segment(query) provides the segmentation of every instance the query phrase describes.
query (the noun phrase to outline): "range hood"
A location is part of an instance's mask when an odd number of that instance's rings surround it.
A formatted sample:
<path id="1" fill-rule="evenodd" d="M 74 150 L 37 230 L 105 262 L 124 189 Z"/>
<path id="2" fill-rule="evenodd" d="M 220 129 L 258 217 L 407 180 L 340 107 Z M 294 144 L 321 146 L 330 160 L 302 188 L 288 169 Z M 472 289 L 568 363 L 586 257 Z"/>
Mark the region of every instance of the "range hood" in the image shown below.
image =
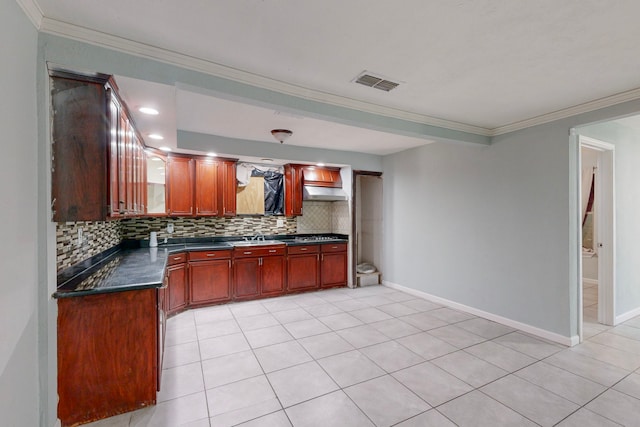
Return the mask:
<path id="1" fill-rule="evenodd" d="M 303 190 L 303 200 L 324 201 L 343 201 L 347 200 L 347 196 L 345 192 L 341 188 L 329 187 L 323 187 L 307 185 L 304 185 Z"/>

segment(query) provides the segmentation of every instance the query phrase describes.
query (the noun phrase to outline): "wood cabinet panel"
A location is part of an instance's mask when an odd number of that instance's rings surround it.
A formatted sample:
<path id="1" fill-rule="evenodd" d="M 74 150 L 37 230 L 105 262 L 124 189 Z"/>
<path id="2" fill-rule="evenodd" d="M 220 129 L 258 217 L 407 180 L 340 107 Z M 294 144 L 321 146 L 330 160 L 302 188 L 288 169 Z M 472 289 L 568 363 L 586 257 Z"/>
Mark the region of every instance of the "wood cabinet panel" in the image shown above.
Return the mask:
<path id="1" fill-rule="evenodd" d="M 284 293 L 285 287 L 285 256 L 267 256 L 261 258 L 261 290 L 260 288 L 261 295 L 271 295 Z"/>
<path id="2" fill-rule="evenodd" d="M 194 212 L 194 199 L 193 195 L 194 187 L 194 159 L 186 157 L 172 157 L 168 157 L 168 162 L 167 166 L 168 172 L 168 212 L 170 216 L 191 216 Z"/>
<path id="3" fill-rule="evenodd" d="M 219 162 L 207 159 L 196 159 L 195 164 L 195 203 L 196 215 L 201 216 L 219 216 L 219 197 L 218 193 L 219 183 Z"/>
<path id="4" fill-rule="evenodd" d="M 321 245 L 321 252 L 325 253 L 330 252 L 346 252 L 347 250 L 347 244 L 345 243 L 337 243 L 335 244 L 331 243 L 327 243 L 329 244 L 325 244 Z"/>
<path id="5" fill-rule="evenodd" d="M 216 259 L 208 261 L 197 261 L 189 263 L 190 304 L 201 304 L 227 301 L 231 299 L 231 259 L 224 260 Z"/>
<path id="6" fill-rule="evenodd" d="M 320 250 L 320 245 L 302 245 L 298 246 L 289 246 L 287 249 L 287 254 L 290 255 L 303 254 L 314 253 L 318 253 Z"/>
<path id="7" fill-rule="evenodd" d="M 321 254 L 321 286 L 323 287 L 342 286 L 347 284 L 347 252 L 329 252 Z"/>
<path id="8" fill-rule="evenodd" d="M 231 256 L 231 250 L 212 250 L 208 251 L 197 251 L 189 252 L 189 260 L 192 261 L 200 260 L 223 259 L 229 259 Z"/>
<path id="9" fill-rule="evenodd" d="M 248 299 L 254 297 L 258 297 L 260 293 L 260 258 L 252 257 L 246 258 L 235 259 L 233 268 L 234 270 L 234 297 L 237 299 Z"/>
<path id="10" fill-rule="evenodd" d="M 236 167 L 236 161 L 230 161 L 224 160 L 220 167 L 220 174 L 219 179 L 221 183 L 220 200 L 221 198 L 220 204 L 222 208 L 222 217 L 232 217 L 236 216 L 236 194 L 237 190 Z"/>
<path id="11" fill-rule="evenodd" d="M 298 216 L 302 215 L 303 190 L 302 165 L 288 164 L 284 166 L 285 194 L 285 216 Z"/>
<path id="12" fill-rule="evenodd" d="M 172 265 L 167 268 L 168 284 L 167 313 L 170 315 L 186 307 L 188 299 L 187 293 L 188 289 L 187 265 L 185 262 L 180 264 Z"/>
<path id="13" fill-rule="evenodd" d="M 75 425 L 138 409 L 155 403 L 158 371 L 159 330 L 158 289 L 108 293 L 83 297 L 63 298 L 58 300 L 57 339 L 58 385 L 58 414 L 63 426 Z"/>
<path id="14" fill-rule="evenodd" d="M 170 254 L 168 257 L 167 265 L 171 266 L 176 264 L 185 263 L 187 260 L 187 254 L 185 253 L 180 253 L 176 254 Z"/>
<path id="15" fill-rule="evenodd" d="M 100 83 L 56 77 L 51 80 L 52 124 L 52 200 L 53 220 L 57 222 L 104 220 L 107 216 L 108 198 L 107 189 L 108 159 L 107 155 L 110 128 L 108 100 L 104 83 Z"/>
<path id="16" fill-rule="evenodd" d="M 295 255 L 290 255 L 288 258 L 287 275 L 287 289 L 290 291 L 295 291 L 317 289 L 319 285 L 319 255 L 316 253 L 309 253 L 311 254 Z"/>
<path id="17" fill-rule="evenodd" d="M 333 187 L 338 188 L 342 187 L 342 182 L 339 168 L 334 168 L 310 166 L 303 167 L 303 181 L 304 185 L 309 185 L 325 187 Z"/>

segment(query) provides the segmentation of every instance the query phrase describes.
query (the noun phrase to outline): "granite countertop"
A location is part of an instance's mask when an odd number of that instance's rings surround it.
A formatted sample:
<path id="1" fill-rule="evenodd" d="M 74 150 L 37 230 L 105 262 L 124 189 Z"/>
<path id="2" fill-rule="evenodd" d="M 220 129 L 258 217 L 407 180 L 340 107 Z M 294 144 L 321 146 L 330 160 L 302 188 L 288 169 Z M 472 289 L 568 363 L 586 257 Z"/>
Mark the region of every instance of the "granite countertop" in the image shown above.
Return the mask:
<path id="1" fill-rule="evenodd" d="M 58 276 L 58 284 L 57 291 L 53 294 L 53 298 L 77 297 L 104 293 L 137 290 L 162 287 L 168 255 L 183 252 L 234 249 L 230 242 L 237 239 L 222 238 L 205 240 L 201 239 L 183 239 L 183 241 L 172 241 L 167 244 L 161 244 L 156 248 L 145 247 L 145 241 L 125 244 L 117 246 L 62 272 Z M 348 242 L 348 237 L 340 235 L 323 236 L 323 240 L 305 240 L 311 236 L 273 236 L 269 240 L 279 240 L 289 246 Z"/>

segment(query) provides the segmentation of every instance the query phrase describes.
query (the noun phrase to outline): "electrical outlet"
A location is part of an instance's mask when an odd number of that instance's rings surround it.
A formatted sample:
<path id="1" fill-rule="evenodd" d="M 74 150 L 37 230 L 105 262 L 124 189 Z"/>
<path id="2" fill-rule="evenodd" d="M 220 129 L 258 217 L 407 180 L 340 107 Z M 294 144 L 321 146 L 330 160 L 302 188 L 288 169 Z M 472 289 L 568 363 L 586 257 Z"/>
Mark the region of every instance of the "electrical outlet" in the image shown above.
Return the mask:
<path id="1" fill-rule="evenodd" d="M 172 234 L 174 231 L 174 224 L 170 222 L 169 222 L 166 227 L 167 233 Z"/>
<path id="2" fill-rule="evenodd" d="M 284 220 L 282 219 L 277 219 L 277 227 L 284 227 Z"/>
<path id="3" fill-rule="evenodd" d="M 81 227 L 79 227 L 77 231 L 77 238 L 76 245 L 77 247 L 81 247 L 83 243 L 83 228 Z"/>

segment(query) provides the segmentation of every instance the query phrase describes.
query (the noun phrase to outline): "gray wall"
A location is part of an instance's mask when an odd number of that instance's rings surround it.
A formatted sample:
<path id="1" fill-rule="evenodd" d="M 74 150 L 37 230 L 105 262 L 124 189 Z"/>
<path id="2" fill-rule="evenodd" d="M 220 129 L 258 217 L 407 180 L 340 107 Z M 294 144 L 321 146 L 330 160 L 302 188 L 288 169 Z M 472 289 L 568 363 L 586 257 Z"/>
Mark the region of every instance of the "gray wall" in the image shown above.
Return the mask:
<path id="1" fill-rule="evenodd" d="M 640 210 L 640 133 L 620 124 L 611 122 L 582 127 L 577 130 L 582 135 L 589 136 L 615 145 L 615 168 L 616 226 L 616 263 L 615 267 L 616 283 L 616 317 L 640 307 L 640 247 L 640 221 L 638 221 Z"/>
<path id="2" fill-rule="evenodd" d="M 37 291 L 38 275 L 37 248 L 38 239 L 37 228 L 37 147 L 36 78 L 37 32 L 14 0 L 2 0 L 0 19 L 0 57 L 4 58 L 0 73 L 2 84 L 0 127 L 2 131 L 2 165 L 0 169 L 0 191 L 3 207 L 0 211 L 0 222 L 3 226 L 3 243 L 0 247 L 0 269 L 2 276 L 0 283 L 0 380 L 0 412 L 3 426 L 35 426 L 39 424 L 38 361 L 37 341 L 38 337 Z"/>
<path id="3" fill-rule="evenodd" d="M 385 157 L 383 162 L 385 211 L 383 272 L 386 280 L 533 326 L 566 337 L 577 335 L 578 232 L 577 215 L 577 138 L 570 138 L 569 130 L 573 127 L 640 111 L 640 102 L 634 101 L 496 137 L 488 147 L 446 144 L 432 144 Z M 619 265 L 619 313 L 640 306 L 640 298 L 630 290 L 635 271 L 620 270 L 640 256 L 640 250 L 618 238 L 618 253 L 629 252 Z M 626 188 L 639 179 L 623 164 L 618 164 L 617 183 L 619 203 L 636 196 Z M 639 236 L 638 227 L 626 226 L 620 218 L 629 209 L 619 204 L 618 220 L 625 232 Z M 640 157 L 636 155 L 626 160 L 631 164 Z M 629 299 L 622 304 L 623 295 Z M 628 153 L 635 154 L 636 147 Z"/>

